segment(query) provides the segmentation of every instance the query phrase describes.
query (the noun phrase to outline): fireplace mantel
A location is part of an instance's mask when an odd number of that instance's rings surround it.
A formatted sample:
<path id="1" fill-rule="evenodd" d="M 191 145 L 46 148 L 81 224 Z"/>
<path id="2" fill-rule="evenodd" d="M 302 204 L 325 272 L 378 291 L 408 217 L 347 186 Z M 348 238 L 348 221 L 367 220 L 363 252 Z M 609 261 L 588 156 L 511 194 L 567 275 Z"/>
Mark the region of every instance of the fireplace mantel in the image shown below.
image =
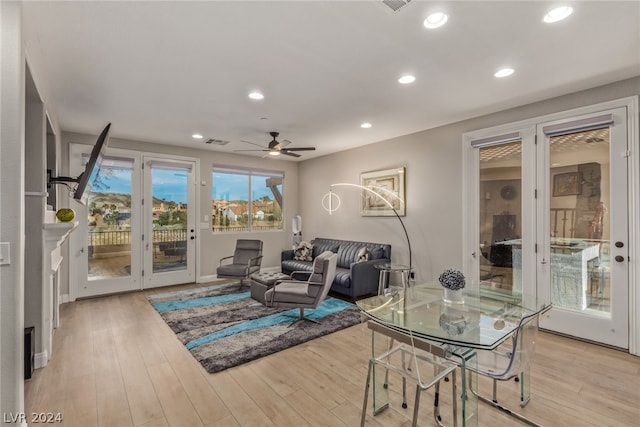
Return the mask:
<path id="1" fill-rule="evenodd" d="M 52 355 L 53 331 L 58 327 L 59 311 L 59 286 L 58 271 L 63 260 L 61 247 L 71 234 L 79 225 L 79 221 L 67 222 L 56 222 L 55 212 L 46 211 L 43 226 L 43 258 L 42 303 L 41 336 L 43 353 L 36 355 L 35 368 L 45 367 Z"/>

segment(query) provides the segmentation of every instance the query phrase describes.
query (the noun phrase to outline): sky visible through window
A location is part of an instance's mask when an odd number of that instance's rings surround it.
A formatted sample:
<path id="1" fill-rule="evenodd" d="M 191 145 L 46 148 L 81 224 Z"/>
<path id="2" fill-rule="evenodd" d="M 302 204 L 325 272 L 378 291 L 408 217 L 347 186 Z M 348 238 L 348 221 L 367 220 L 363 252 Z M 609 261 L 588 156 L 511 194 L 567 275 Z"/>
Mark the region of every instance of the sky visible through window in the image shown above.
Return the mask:
<path id="1" fill-rule="evenodd" d="M 187 188 L 185 184 L 187 173 L 174 170 L 166 170 L 154 168 L 152 191 L 154 196 L 160 199 L 182 203 L 187 203 Z M 107 174 L 103 171 L 107 168 L 102 168 L 103 170 L 100 174 L 102 186 L 92 186 L 92 192 L 124 194 L 130 194 L 131 188 L 131 171 L 127 169 L 115 168 L 109 168 L 111 172 Z"/>
<path id="2" fill-rule="evenodd" d="M 158 198 L 181 203 L 187 203 L 186 187 L 184 181 L 187 173 L 174 170 L 166 170 L 154 168 L 153 185 L 153 195 Z M 222 175 L 214 174 L 215 185 L 212 190 L 213 199 L 234 200 L 249 200 L 247 175 L 226 173 Z M 91 188 L 93 192 L 129 194 L 131 190 L 131 170 L 116 168 L 109 168 L 112 173 L 103 173 L 106 168 L 102 168 L 101 179 L 104 186 Z M 264 181 L 268 177 L 254 176 L 263 185 L 253 185 L 252 199 L 257 200 L 265 196 L 273 200 L 273 194 L 268 187 L 264 186 Z"/>
<path id="3" fill-rule="evenodd" d="M 220 174 L 214 172 L 213 177 L 214 181 L 212 191 L 212 196 L 214 200 L 225 200 L 229 201 L 238 200 L 249 200 L 249 194 L 248 175 L 225 173 Z M 252 199 L 257 200 L 265 196 L 270 199 L 274 198 L 272 191 L 266 185 L 267 176 L 259 176 L 253 175 Z"/>

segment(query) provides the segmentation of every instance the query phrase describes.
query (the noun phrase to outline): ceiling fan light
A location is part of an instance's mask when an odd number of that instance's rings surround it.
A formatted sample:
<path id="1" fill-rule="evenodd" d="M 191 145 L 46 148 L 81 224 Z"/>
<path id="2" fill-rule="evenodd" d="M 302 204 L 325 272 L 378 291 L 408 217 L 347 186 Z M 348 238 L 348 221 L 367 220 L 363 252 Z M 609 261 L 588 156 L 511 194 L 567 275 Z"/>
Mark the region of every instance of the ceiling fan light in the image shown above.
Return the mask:
<path id="1" fill-rule="evenodd" d="M 203 135 L 198 133 L 194 133 L 193 135 L 192 133 L 192 138 L 195 139 L 203 139 Z"/>
<path id="2" fill-rule="evenodd" d="M 256 100 L 260 100 L 264 98 L 264 95 L 261 93 L 257 91 L 255 91 L 248 94 L 249 98 Z"/>
<path id="3" fill-rule="evenodd" d="M 269 155 L 272 156 L 278 156 L 280 155 L 280 151 L 277 150 L 273 150 L 269 152 Z"/>
<path id="4" fill-rule="evenodd" d="M 360 124 L 360 127 L 364 129 L 368 129 L 372 127 L 372 124 L 367 122 Z"/>

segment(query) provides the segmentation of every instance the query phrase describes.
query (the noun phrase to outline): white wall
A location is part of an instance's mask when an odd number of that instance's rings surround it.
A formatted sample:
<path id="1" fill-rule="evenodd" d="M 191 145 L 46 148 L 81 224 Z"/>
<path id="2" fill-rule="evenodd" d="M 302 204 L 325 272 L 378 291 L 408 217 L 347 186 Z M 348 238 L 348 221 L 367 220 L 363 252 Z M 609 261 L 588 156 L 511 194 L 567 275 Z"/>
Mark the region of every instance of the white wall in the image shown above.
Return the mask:
<path id="1" fill-rule="evenodd" d="M 0 65 L 0 84 L 2 95 L 0 101 L 0 242 L 9 242 L 11 249 L 11 264 L 0 266 L 0 414 L 17 414 L 24 410 L 23 351 L 24 283 L 24 260 L 23 256 L 24 240 L 24 160 L 25 63 L 22 41 L 22 27 L 21 4 L 17 2 L 0 2 L 0 50 L 2 54 Z"/>
<path id="2" fill-rule="evenodd" d="M 445 268 L 462 268 L 462 159 L 461 142 L 463 133 L 598 103 L 640 94 L 640 76 L 631 79 L 473 119 L 384 141 L 371 145 L 301 162 L 299 174 L 300 184 L 300 204 L 304 227 L 304 238 L 309 240 L 315 237 L 328 237 L 391 243 L 393 262 L 408 264 L 408 253 L 400 225 L 394 217 L 360 217 L 359 212 L 360 194 L 356 189 L 339 188 L 334 191 L 342 198 L 343 206 L 330 216 L 321 206 L 321 199 L 332 183 L 341 182 L 359 183 L 359 173 L 401 166 L 406 166 L 406 216 L 404 220 L 411 238 L 413 253 L 413 263 L 418 281 L 435 279 Z"/>

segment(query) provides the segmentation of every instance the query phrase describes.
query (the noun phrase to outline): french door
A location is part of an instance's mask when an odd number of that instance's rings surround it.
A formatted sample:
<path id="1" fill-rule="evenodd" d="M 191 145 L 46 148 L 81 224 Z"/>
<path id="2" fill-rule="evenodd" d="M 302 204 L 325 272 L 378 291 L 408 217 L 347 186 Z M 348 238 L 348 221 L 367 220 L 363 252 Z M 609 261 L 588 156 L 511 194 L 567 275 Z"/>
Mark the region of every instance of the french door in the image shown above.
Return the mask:
<path id="1" fill-rule="evenodd" d="M 70 299 L 108 294 L 195 281 L 195 190 L 194 185 L 195 162 L 191 160 L 179 160 L 147 156 L 139 152 L 109 148 L 104 156 L 97 180 L 92 178 L 85 205 L 72 201 L 80 226 L 70 237 Z M 91 149 L 88 145 L 70 144 L 70 169 L 74 176 L 80 173 Z"/>
<path id="2" fill-rule="evenodd" d="M 144 215 L 143 248 L 144 257 L 143 282 L 145 288 L 190 282 L 195 281 L 195 241 L 196 237 L 195 216 L 195 184 L 194 175 L 195 163 L 183 160 L 174 160 L 145 156 L 143 160 L 144 174 L 144 192 L 143 211 Z"/>
<path id="3" fill-rule="evenodd" d="M 141 176 L 139 172 L 141 157 L 136 153 L 123 150 L 109 149 L 103 158 L 97 179 L 91 179 L 87 191 L 86 205 L 71 201 L 79 223 L 78 229 L 70 235 L 70 295 L 72 299 L 141 289 L 141 242 L 139 238 L 141 231 L 140 200 Z M 83 169 L 92 147 L 87 145 L 70 144 L 70 169 L 73 176 L 77 176 Z"/>
<path id="4" fill-rule="evenodd" d="M 532 295 L 540 301 L 552 302 L 552 309 L 540 320 L 542 328 L 589 340 L 622 348 L 629 348 L 629 223 L 628 106 L 603 110 L 594 109 L 584 114 L 560 114 L 522 124 L 467 135 L 465 139 L 466 203 L 469 208 L 465 236 L 465 271 L 480 288 L 499 289 L 525 295 Z"/>
<path id="5" fill-rule="evenodd" d="M 628 159 L 627 130 L 627 108 L 619 108 L 540 124 L 537 127 L 539 171 L 537 186 L 544 189 L 544 196 L 538 200 L 538 216 L 544 221 L 536 238 L 541 244 L 537 256 L 538 296 L 553 303 L 553 308 L 541 320 L 541 327 L 563 333 L 622 348 L 628 348 L 629 281 Z"/>

